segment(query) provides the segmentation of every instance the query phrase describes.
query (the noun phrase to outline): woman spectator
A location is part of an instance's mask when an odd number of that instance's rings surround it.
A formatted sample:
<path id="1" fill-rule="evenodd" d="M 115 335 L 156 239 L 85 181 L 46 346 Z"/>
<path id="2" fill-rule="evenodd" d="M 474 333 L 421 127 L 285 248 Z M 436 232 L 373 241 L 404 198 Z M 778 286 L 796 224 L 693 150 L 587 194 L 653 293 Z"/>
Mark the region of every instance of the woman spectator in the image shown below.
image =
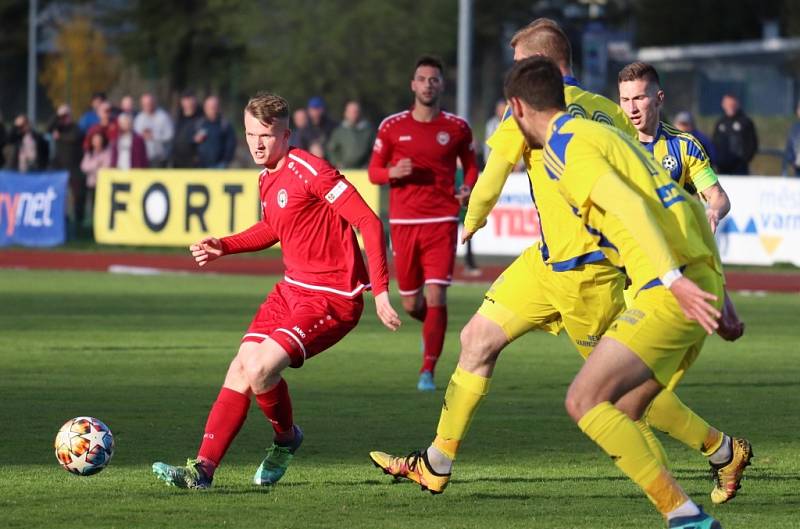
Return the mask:
<path id="1" fill-rule="evenodd" d="M 90 150 L 86 151 L 81 162 L 81 169 L 86 175 L 86 185 L 87 189 L 86 198 L 86 219 L 92 219 L 96 185 L 98 173 L 102 169 L 111 167 L 111 151 L 106 137 L 102 132 L 98 131 L 89 137 Z"/>
<path id="2" fill-rule="evenodd" d="M 132 125 L 132 117 L 128 114 L 120 114 L 117 121 L 118 131 L 116 139 L 111 142 L 111 167 L 123 169 L 148 168 L 148 163 L 144 139 L 133 130 Z"/>

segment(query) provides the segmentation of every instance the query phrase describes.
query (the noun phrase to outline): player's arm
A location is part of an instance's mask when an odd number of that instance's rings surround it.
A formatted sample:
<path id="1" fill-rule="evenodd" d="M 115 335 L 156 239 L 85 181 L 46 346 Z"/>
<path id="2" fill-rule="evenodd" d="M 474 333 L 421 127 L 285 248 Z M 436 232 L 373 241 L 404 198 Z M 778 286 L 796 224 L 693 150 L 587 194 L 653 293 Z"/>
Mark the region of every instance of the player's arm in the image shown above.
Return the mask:
<path id="1" fill-rule="evenodd" d="M 490 154 L 481 176 L 477 180 L 471 192 L 465 217 L 462 238 L 462 243 L 470 239 L 475 232 L 486 224 L 486 220 L 497 202 L 507 179 L 514 167 L 515 162 L 508 162 L 506 158 L 493 150 Z"/>
<path id="2" fill-rule="evenodd" d="M 730 201 L 727 194 L 719 182 L 718 177 L 712 168 L 707 154 L 700 143 L 694 138 L 690 138 L 686 146 L 686 159 L 689 179 L 708 206 L 705 213 L 713 232 L 715 232 L 720 220 L 726 216 L 730 209 Z"/>
<path id="3" fill-rule="evenodd" d="M 368 175 L 370 182 L 376 185 L 382 185 L 387 184 L 393 179 L 403 178 L 410 175 L 413 171 L 411 160 L 407 158 L 401 159 L 393 166 L 389 166 L 392 154 L 392 144 L 388 136 L 381 127 L 374 142 L 372 154 L 368 166 Z"/>
<path id="4" fill-rule="evenodd" d="M 268 248 L 278 242 L 278 237 L 265 222 L 260 221 L 249 228 L 236 234 L 219 239 L 214 237 L 208 237 L 190 246 L 190 250 L 199 267 L 224 255 L 256 251 Z"/>
<path id="5" fill-rule="evenodd" d="M 462 207 L 468 204 L 472 190 L 478 178 L 478 167 L 477 160 L 473 144 L 473 138 L 471 130 L 467 126 L 467 132 L 459 148 L 458 155 L 464 174 L 463 184 L 457 192 L 456 197 Z"/>

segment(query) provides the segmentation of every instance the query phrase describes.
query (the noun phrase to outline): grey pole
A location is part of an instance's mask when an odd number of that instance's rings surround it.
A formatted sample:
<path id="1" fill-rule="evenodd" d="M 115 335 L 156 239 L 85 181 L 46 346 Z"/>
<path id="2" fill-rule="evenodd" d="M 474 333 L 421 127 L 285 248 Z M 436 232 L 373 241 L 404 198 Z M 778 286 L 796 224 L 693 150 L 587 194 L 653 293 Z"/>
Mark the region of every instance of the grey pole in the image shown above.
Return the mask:
<path id="1" fill-rule="evenodd" d="M 470 82 L 471 74 L 472 40 L 472 16 L 473 0 L 459 0 L 458 34 L 457 77 L 456 114 L 469 121 Z"/>
<path id="2" fill-rule="evenodd" d="M 37 0 L 29 0 L 29 27 L 28 50 L 28 66 L 27 89 L 27 116 L 32 126 L 35 126 L 36 120 L 36 84 L 37 62 L 36 48 L 37 40 L 37 21 L 38 15 Z"/>

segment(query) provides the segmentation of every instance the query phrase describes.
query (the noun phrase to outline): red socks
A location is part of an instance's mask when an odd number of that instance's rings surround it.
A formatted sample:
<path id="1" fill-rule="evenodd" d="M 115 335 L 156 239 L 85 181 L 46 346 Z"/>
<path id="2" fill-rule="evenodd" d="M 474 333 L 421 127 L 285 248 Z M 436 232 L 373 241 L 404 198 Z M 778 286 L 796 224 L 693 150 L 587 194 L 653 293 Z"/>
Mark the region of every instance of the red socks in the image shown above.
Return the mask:
<path id="1" fill-rule="evenodd" d="M 211 409 L 208 417 L 202 442 L 198 454 L 198 458 L 202 463 L 204 472 L 211 477 L 224 456 L 230 445 L 242 426 L 246 418 L 250 402 L 249 396 L 225 387 L 223 387 Z"/>
<path id="2" fill-rule="evenodd" d="M 256 395 L 256 402 L 272 425 L 275 432 L 275 441 L 279 444 L 284 444 L 294 438 L 292 407 L 287 382 L 281 378 L 280 382 L 270 390 L 265 393 Z"/>
<path id="3" fill-rule="evenodd" d="M 447 324 L 447 306 L 428 306 L 423 325 L 423 333 L 424 351 L 423 362 L 420 372 L 427 371 L 433 372 L 437 362 L 442 352 Z"/>

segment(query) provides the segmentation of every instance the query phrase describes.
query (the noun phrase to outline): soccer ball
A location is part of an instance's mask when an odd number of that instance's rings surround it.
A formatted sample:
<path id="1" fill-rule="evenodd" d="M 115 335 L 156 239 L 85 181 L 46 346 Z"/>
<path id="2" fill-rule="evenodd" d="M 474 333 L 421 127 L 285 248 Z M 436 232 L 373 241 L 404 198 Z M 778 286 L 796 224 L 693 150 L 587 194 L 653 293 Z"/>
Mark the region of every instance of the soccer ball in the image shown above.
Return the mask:
<path id="1" fill-rule="evenodd" d="M 114 441 L 112 433 L 106 425 L 97 419 L 90 417 L 81 416 L 68 421 L 60 428 L 54 443 L 56 457 L 63 468 L 73 474 L 85 476 L 96 474 L 106 467 L 114 453 Z"/>

